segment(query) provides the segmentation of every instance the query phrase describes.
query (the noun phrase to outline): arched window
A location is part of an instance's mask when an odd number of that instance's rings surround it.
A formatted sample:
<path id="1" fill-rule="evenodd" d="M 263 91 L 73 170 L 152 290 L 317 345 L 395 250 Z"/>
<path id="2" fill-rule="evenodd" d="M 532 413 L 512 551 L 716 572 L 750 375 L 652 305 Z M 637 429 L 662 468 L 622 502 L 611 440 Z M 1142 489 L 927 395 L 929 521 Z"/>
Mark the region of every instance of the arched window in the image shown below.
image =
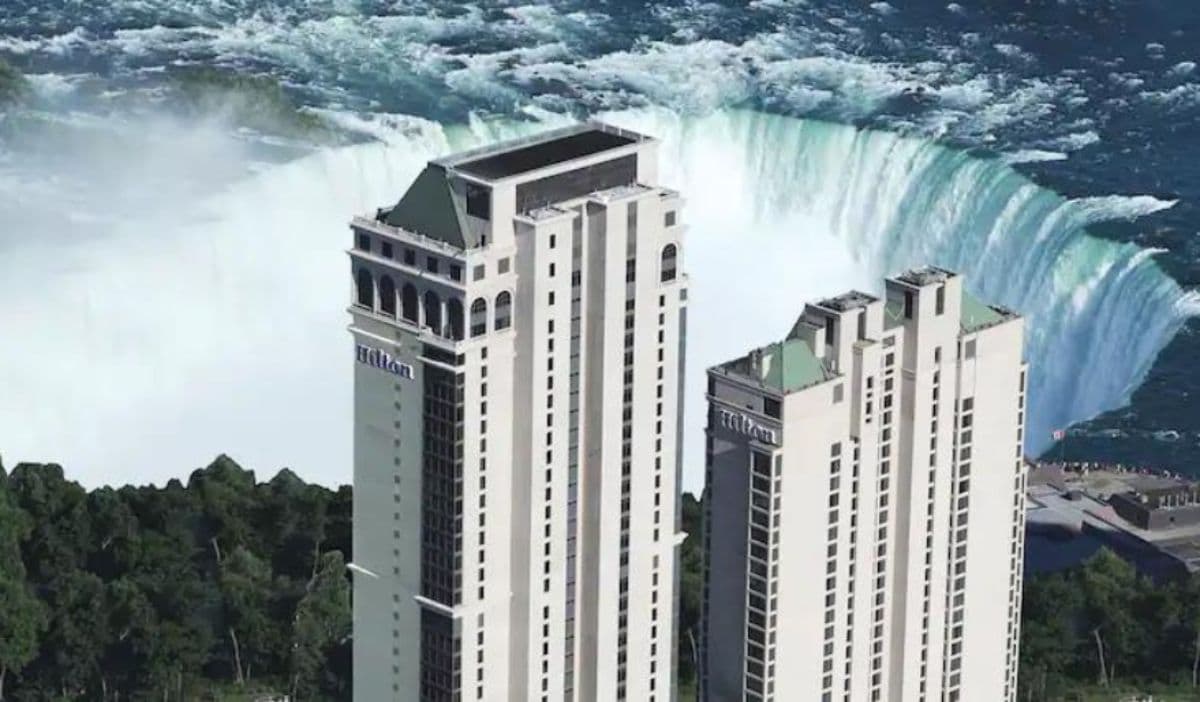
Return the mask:
<path id="1" fill-rule="evenodd" d="M 496 330 L 508 328 L 511 324 L 511 293 L 504 291 L 497 295 L 495 305 L 495 322 L 494 326 Z"/>
<path id="2" fill-rule="evenodd" d="M 668 244 L 663 250 L 661 256 L 661 281 L 664 282 L 675 280 L 676 276 L 677 248 L 675 244 Z"/>
<path id="3" fill-rule="evenodd" d="M 402 317 L 413 324 L 417 324 L 419 320 L 419 296 L 416 288 L 412 283 L 407 283 L 402 287 L 401 302 L 401 307 Z"/>
<path id="4" fill-rule="evenodd" d="M 356 279 L 356 284 L 357 292 L 356 301 L 358 305 L 368 308 L 374 309 L 374 282 L 370 273 L 366 268 L 362 268 L 357 272 Z"/>
<path id="5" fill-rule="evenodd" d="M 471 337 L 482 336 L 487 330 L 487 301 L 483 298 L 478 298 L 473 301 L 470 310 L 470 319 Z"/>
<path id="6" fill-rule="evenodd" d="M 441 301 L 438 295 L 432 291 L 427 291 L 424 296 L 423 302 L 424 310 L 424 325 L 433 330 L 435 334 L 442 335 Z"/>
<path id="7" fill-rule="evenodd" d="M 459 298 L 453 297 L 447 302 L 448 334 L 451 339 L 460 340 L 464 337 L 464 313 L 462 301 Z"/>
<path id="8" fill-rule="evenodd" d="M 396 301 L 395 286 L 390 276 L 385 275 L 380 278 L 379 285 L 380 309 L 384 315 L 394 316 L 396 312 Z"/>

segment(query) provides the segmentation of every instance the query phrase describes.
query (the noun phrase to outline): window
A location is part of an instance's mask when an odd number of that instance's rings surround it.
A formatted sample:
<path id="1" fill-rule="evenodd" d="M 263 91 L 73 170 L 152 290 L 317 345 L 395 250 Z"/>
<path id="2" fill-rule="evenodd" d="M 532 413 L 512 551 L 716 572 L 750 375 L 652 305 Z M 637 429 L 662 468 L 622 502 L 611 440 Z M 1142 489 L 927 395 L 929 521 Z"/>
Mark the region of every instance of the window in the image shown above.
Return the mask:
<path id="1" fill-rule="evenodd" d="M 358 305 L 369 308 L 374 308 L 374 282 L 369 271 L 365 269 L 360 269 L 357 274 L 356 279 L 356 284 L 357 290 L 356 301 Z"/>
<path id="2" fill-rule="evenodd" d="M 668 227 L 675 226 L 677 219 L 677 215 L 676 211 L 672 210 L 665 213 L 664 218 L 664 226 Z"/>
<path id="3" fill-rule="evenodd" d="M 455 281 L 462 281 L 462 275 L 461 266 L 456 264 L 451 264 L 449 268 L 449 274 L 451 279 Z"/>
<path id="4" fill-rule="evenodd" d="M 779 400 L 774 398 L 765 397 L 763 401 L 764 403 L 763 407 L 764 414 L 776 418 L 781 418 L 781 404 Z"/>
<path id="5" fill-rule="evenodd" d="M 509 258 L 505 257 L 506 258 L 501 258 L 498 262 L 498 273 L 503 274 L 508 273 L 510 268 L 510 263 Z"/>
<path id="6" fill-rule="evenodd" d="M 466 210 L 468 215 L 485 220 L 490 220 L 490 189 L 478 185 L 473 183 L 468 183 L 466 187 Z"/>
<path id="7" fill-rule="evenodd" d="M 379 288 L 380 308 L 383 313 L 390 316 L 394 316 L 396 312 L 396 293 L 394 284 L 390 276 L 384 275 L 379 282 Z"/>
<path id="8" fill-rule="evenodd" d="M 834 386 L 833 391 L 833 400 L 834 404 L 843 402 L 844 386 L 840 384 Z"/>
<path id="9" fill-rule="evenodd" d="M 430 256 L 426 258 L 426 269 L 430 272 L 437 273 L 439 269 L 439 260 L 431 256 Z"/>
<path id="10" fill-rule="evenodd" d="M 406 248 L 403 253 L 403 261 L 406 265 L 413 266 L 415 265 L 415 252 L 411 249 Z"/>
<path id="11" fill-rule="evenodd" d="M 417 289 L 411 283 L 407 283 L 403 286 L 401 298 L 401 308 L 402 316 L 405 320 L 413 323 L 417 323 L 419 314 L 418 308 L 419 306 Z"/>
<path id="12" fill-rule="evenodd" d="M 936 290 L 936 294 L 935 311 L 938 316 L 944 314 L 945 308 L 945 285 L 941 285 Z"/>
<path id="13" fill-rule="evenodd" d="M 370 241 L 370 237 L 364 233 L 358 233 L 356 249 L 369 252 L 371 250 Z"/>
<path id="14" fill-rule="evenodd" d="M 835 333 L 834 329 L 835 325 L 835 318 L 831 316 L 826 318 L 824 330 L 825 342 L 826 345 L 831 345 L 834 343 Z"/>
<path id="15" fill-rule="evenodd" d="M 495 321 L 494 328 L 497 330 L 508 328 L 511 324 L 511 293 L 504 291 L 497 295 L 495 306 Z M 507 262 L 507 259 L 502 260 Z"/>
<path id="16" fill-rule="evenodd" d="M 473 270 L 473 280 L 477 281 L 482 280 L 485 276 L 485 266 L 482 264 L 475 266 Z"/>
<path id="17" fill-rule="evenodd" d="M 663 250 L 661 256 L 661 281 L 664 282 L 675 280 L 677 267 L 677 248 L 675 244 L 668 244 Z"/>
<path id="18" fill-rule="evenodd" d="M 441 304 L 441 300 L 439 296 L 432 291 L 427 291 L 424 296 L 423 301 L 424 325 L 436 334 L 442 334 Z"/>
<path id="19" fill-rule="evenodd" d="M 485 299 L 481 298 L 477 298 L 472 302 L 470 310 L 470 323 L 471 337 L 482 336 L 487 331 L 487 303 Z"/>
<path id="20" fill-rule="evenodd" d="M 392 243 L 385 241 L 381 242 L 381 253 L 385 258 L 392 259 L 394 255 L 393 247 Z"/>
<path id="21" fill-rule="evenodd" d="M 965 342 L 964 347 L 964 356 L 968 359 L 975 358 L 976 354 L 976 341 L 973 339 Z"/>
<path id="22" fill-rule="evenodd" d="M 447 303 L 448 329 L 444 332 L 450 338 L 456 340 L 461 340 L 464 336 L 464 323 L 463 304 L 460 298 L 452 297 Z"/>
<path id="23" fill-rule="evenodd" d="M 913 319 L 913 293 L 907 290 L 904 294 L 904 315 L 906 319 Z"/>

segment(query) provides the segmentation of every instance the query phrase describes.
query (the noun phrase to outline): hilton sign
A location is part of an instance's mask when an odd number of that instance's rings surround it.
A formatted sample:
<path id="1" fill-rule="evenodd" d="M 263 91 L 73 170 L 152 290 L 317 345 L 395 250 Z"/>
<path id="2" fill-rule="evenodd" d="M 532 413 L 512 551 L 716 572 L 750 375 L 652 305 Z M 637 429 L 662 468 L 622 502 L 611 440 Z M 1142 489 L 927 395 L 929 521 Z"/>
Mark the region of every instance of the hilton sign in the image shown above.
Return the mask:
<path id="1" fill-rule="evenodd" d="M 400 377 L 410 379 L 414 379 L 414 370 L 411 365 L 398 361 L 387 352 L 360 344 L 356 345 L 357 361 L 366 365 L 383 370 Z"/>
<path id="2" fill-rule="evenodd" d="M 729 410 L 718 409 L 720 423 L 722 427 L 745 435 L 757 440 L 774 445 L 778 445 L 776 430 L 765 426 L 746 414 Z"/>

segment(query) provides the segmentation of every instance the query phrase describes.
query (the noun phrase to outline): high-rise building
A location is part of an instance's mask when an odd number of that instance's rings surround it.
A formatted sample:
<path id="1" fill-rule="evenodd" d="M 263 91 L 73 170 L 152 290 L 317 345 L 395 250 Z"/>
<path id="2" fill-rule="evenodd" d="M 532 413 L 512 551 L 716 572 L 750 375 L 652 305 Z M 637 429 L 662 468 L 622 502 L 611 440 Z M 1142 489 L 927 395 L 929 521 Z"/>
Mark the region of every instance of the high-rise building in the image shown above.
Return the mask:
<path id="1" fill-rule="evenodd" d="M 353 220 L 351 331 L 355 339 L 354 528 L 354 700 L 572 701 L 672 700 L 674 671 L 681 391 L 687 284 L 682 268 L 681 197 L 656 184 L 656 140 L 594 122 L 430 161 L 395 207 Z"/>
<path id="2" fill-rule="evenodd" d="M 704 541 L 706 551 L 701 682 L 704 700 L 979 702 L 1015 699 L 1024 530 L 1022 450 L 1027 369 L 1022 359 L 1023 320 L 1011 312 L 981 303 L 963 290 L 959 275 L 927 267 L 886 280 L 886 299 L 855 292 L 807 305 L 786 339 L 709 370 Z"/>

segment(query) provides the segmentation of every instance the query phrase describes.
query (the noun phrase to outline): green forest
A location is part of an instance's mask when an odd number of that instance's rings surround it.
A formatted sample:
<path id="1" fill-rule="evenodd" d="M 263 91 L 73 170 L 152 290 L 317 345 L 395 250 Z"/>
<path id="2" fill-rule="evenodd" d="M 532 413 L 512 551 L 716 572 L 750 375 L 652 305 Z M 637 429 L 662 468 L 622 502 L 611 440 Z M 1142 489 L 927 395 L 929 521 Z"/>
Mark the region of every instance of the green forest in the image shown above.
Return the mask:
<path id="1" fill-rule="evenodd" d="M 101 488 L 89 492 L 66 478 L 58 465 L 20 464 L 7 474 L 0 467 L 0 700 L 254 700 L 253 693 L 269 691 L 292 695 L 295 700 L 350 699 L 350 586 L 345 567 L 351 543 L 351 492 L 346 486 L 336 492 L 305 483 L 286 469 L 263 484 L 224 455 L 183 483 L 172 481 L 164 487 Z"/>
<path id="2" fill-rule="evenodd" d="M 264 482 L 223 455 L 187 479 L 156 487 L 82 489 L 55 464 L 19 464 L 9 474 L 0 466 L 0 699 L 22 702 L 70 700 L 134 701 L 255 700 L 265 694 L 289 695 L 293 701 L 351 699 L 351 587 L 345 565 L 351 558 L 351 487 L 332 490 L 306 483 L 286 469 Z M 1117 700 L 1132 692 L 1153 692 L 1158 700 L 1200 700 L 1200 579 L 1154 584 L 1110 552 L 1102 551 L 1078 569 L 1027 579 L 1023 602 L 1020 701 Z M 702 583 L 701 508 L 692 494 L 683 495 L 683 527 L 689 535 L 682 548 L 679 666 L 681 701 L 690 702 L 694 694 L 693 637 L 697 638 Z"/>

